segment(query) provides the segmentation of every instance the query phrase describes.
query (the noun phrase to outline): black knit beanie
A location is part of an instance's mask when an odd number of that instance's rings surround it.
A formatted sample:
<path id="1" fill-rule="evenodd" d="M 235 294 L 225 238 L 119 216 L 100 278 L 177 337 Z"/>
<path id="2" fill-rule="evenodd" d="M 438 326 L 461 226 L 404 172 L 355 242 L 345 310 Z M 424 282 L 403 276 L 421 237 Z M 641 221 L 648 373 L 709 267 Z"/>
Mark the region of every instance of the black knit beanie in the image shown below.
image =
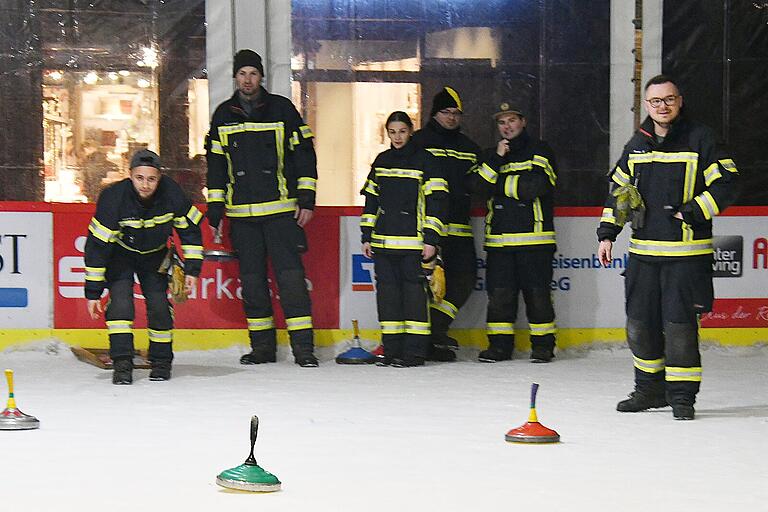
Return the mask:
<path id="1" fill-rule="evenodd" d="M 458 110 L 463 112 L 461 100 L 457 92 L 450 87 L 446 86 L 434 96 L 431 112 L 430 116 L 434 116 L 438 111 L 448 108 L 457 108 Z"/>
<path id="2" fill-rule="evenodd" d="M 256 68 L 263 77 L 264 75 L 264 71 L 261 57 L 255 51 L 248 49 L 244 49 L 237 52 L 234 57 L 233 68 L 233 76 L 235 76 L 240 68 L 247 66 L 251 66 Z"/>

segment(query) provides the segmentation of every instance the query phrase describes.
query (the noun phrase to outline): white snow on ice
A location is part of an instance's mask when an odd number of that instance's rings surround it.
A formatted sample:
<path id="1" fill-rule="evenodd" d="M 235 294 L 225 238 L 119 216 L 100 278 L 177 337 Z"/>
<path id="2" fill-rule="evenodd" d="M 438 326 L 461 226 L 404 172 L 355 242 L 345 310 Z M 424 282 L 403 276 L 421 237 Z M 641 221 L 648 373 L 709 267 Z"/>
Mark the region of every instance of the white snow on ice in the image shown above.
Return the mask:
<path id="1" fill-rule="evenodd" d="M 625 348 L 564 352 L 550 365 L 534 365 L 523 358 L 500 364 L 475 364 L 472 351 L 462 355 L 463 361 L 406 369 L 336 365 L 328 352 L 318 369 L 297 368 L 281 346 L 279 364 L 243 366 L 236 363 L 244 348 L 217 351 L 176 353 L 172 381 L 150 383 L 147 370 L 135 370 L 133 386 L 112 386 L 111 373 L 77 361 L 65 345 L 56 343 L 0 353 L 0 369 L 13 368 L 18 408 L 41 419 L 40 431 L 0 431 L 0 510 L 5 511 L 301 511 L 480 511 L 673 510 L 677 511 L 768 510 L 768 349 L 761 347 L 739 349 L 703 348 L 704 379 L 695 421 L 673 421 L 670 408 L 635 414 L 617 414 L 614 405 L 632 389 L 631 353 Z M 277 475 L 284 484 L 280 493 L 260 494 L 226 490 L 213 483 L 219 471 L 241 464 L 249 453 L 248 427 L 253 413 L 261 418 L 256 457 L 261 466 Z M 504 442 L 505 432 L 527 421 L 530 383 L 540 383 L 537 409 L 541 423 L 559 431 L 563 442 L 555 445 L 517 445 Z"/>

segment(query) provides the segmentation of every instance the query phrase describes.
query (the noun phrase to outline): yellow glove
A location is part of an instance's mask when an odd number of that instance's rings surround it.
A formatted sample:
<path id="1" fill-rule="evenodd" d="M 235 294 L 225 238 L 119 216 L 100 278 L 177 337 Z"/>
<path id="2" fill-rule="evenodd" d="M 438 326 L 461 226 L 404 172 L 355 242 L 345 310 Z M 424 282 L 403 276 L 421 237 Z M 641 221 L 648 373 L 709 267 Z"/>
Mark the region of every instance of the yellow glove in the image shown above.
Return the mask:
<path id="1" fill-rule="evenodd" d="M 174 260 L 169 275 L 169 287 L 173 301 L 178 304 L 185 302 L 187 300 L 188 296 L 185 285 L 185 275 L 183 267 L 179 263 L 178 261 Z"/>
<path id="2" fill-rule="evenodd" d="M 628 184 L 615 189 L 612 194 L 616 199 L 616 205 L 614 209 L 614 214 L 616 221 L 616 225 L 623 226 L 631 219 L 632 225 L 634 229 L 640 229 L 643 225 L 645 210 L 645 206 L 641 196 L 638 190 L 634 185 Z"/>
<path id="3" fill-rule="evenodd" d="M 442 259 L 438 255 L 429 261 L 422 261 L 422 270 L 428 282 L 433 301 L 438 303 L 442 301 L 445 295 L 446 289 L 446 282 Z"/>

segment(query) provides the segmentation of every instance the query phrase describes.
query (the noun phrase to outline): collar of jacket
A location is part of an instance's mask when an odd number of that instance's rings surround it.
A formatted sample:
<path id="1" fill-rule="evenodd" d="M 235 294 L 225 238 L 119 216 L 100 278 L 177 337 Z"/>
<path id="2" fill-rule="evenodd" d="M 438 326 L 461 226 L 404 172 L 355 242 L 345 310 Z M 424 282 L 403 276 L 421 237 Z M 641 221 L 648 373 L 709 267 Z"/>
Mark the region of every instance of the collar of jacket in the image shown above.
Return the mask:
<path id="1" fill-rule="evenodd" d="M 462 132 L 460 126 L 454 129 L 446 129 L 436 121 L 433 116 L 429 121 L 427 127 L 439 134 L 447 136 L 455 136 Z"/>
<path id="2" fill-rule="evenodd" d="M 689 123 L 683 113 L 681 112 L 676 120 L 671 125 L 665 137 L 663 143 L 677 140 L 687 129 Z M 648 115 L 638 129 L 638 132 L 653 146 L 658 146 L 659 144 L 656 139 L 653 120 Z"/>
<path id="3" fill-rule="evenodd" d="M 229 101 L 229 108 L 231 112 L 245 119 L 249 117 L 248 113 L 243 108 L 241 104 L 241 98 L 240 93 L 237 89 Z M 253 107 L 252 113 L 262 108 L 266 103 L 269 92 L 262 86 L 260 86 L 259 93 L 257 98 L 261 103 L 254 104 Z"/>
<path id="4" fill-rule="evenodd" d="M 530 139 L 530 137 L 526 129 L 522 129 L 524 130 L 518 136 L 513 139 L 509 140 L 509 154 L 514 153 L 518 151 L 527 146 Z"/>
<path id="5" fill-rule="evenodd" d="M 418 149 L 411 139 L 402 147 L 400 148 L 395 148 L 391 145 L 390 148 L 394 155 L 408 157 L 414 154 Z"/>

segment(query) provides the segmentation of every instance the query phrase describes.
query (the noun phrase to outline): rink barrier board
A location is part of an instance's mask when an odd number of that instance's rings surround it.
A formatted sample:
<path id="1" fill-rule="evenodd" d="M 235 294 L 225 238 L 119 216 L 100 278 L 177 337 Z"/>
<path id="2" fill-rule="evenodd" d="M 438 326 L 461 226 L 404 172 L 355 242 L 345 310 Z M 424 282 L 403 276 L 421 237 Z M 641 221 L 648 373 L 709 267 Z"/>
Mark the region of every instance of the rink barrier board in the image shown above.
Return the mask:
<path id="1" fill-rule="evenodd" d="M 0 329 L 0 351 L 22 347 L 33 344 L 58 341 L 73 346 L 85 346 L 97 348 L 108 348 L 107 329 Z M 236 346 L 248 347 L 247 329 L 220 330 L 208 329 L 176 329 L 174 333 L 173 348 L 177 351 L 225 349 Z M 593 347 L 626 345 L 624 328 L 601 328 L 597 329 L 571 328 L 558 330 L 557 345 L 559 349 L 581 349 Z M 768 346 L 768 328 L 701 328 L 700 333 L 701 344 L 729 347 Z M 342 348 L 352 339 L 353 333 L 352 329 L 315 329 L 315 346 L 323 348 Z M 486 333 L 481 329 L 462 329 L 450 331 L 464 349 L 484 349 L 487 345 Z M 360 329 L 360 336 L 364 345 L 376 345 L 381 338 L 379 329 Z M 515 340 L 517 350 L 530 350 L 528 331 L 516 331 Z M 148 348 L 147 329 L 135 329 L 135 345 L 137 349 Z M 280 328 L 277 332 L 279 346 L 289 347 L 288 332 Z"/>

